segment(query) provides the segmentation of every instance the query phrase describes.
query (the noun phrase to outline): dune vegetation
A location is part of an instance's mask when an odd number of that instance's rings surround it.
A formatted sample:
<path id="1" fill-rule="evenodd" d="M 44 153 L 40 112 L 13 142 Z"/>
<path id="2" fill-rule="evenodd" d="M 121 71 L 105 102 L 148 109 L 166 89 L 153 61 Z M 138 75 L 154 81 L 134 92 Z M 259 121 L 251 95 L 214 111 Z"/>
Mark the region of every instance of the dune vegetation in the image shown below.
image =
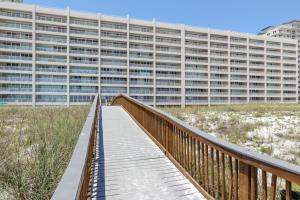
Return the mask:
<path id="1" fill-rule="evenodd" d="M 38 108 L 20 107 L 0 107 L 0 199 L 18 199 L 22 200 L 33 199 L 50 199 L 68 163 L 80 132 L 87 116 L 89 110 L 89 106 L 76 106 L 68 108 L 64 107 L 42 107 Z"/>

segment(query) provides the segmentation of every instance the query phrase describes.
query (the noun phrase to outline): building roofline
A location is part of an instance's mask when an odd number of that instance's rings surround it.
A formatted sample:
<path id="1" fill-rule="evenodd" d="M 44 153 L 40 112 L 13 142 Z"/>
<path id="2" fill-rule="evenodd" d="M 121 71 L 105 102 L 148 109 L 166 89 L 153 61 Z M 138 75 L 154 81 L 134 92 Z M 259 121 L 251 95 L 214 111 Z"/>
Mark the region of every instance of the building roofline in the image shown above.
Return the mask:
<path id="1" fill-rule="evenodd" d="M 145 23 L 146 26 L 151 24 L 155 23 L 159 26 L 166 26 L 167 28 L 174 29 L 181 29 L 179 28 L 183 26 L 190 31 L 202 31 L 209 32 L 217 34 L 219 33 L 223 34 L 226 33 L 234 35 L 232 36 L 246 35 L 249 37 L 260 37 L 260 39 L 264 39 L 264 37 L 268 37 L 269 39 L 293 42 L 294 40 L 290 39 L 270 37 L 263 35 L 258 35 L 254 33 L 239 32 L 235 31 L 228 30 L 224 30 L 213 28 L 203 27 L 177 23 L 171 23 L 158 21 L 155 19 L 151 20 L 139 19 L 129 17 L 129 15 L 125 16 L 120 16 L 108 15 L 100 13 L 82 11 L 70 9 L 70 7 L 64 8 L 66 9 L 60 8 L 50 7 L 37 5 L 33 4 L 9 4 L 2 2 L 0 2 L 0 4 L 2 8 L 13 9 L 19 9 L 28 11 L 32 11 L 33 8 L 42 10 L 50 12 L 59 12 L 62 14 L 70 13 L 72 15 L 78 15 L 83 17 L 84 18 L 92 17 L 94 19 L 98 19 L 99 17 L 104 18 L 119 19 L 125 22 L 125 21 L 129 20 L 133 22 L 141 23 Z"/>

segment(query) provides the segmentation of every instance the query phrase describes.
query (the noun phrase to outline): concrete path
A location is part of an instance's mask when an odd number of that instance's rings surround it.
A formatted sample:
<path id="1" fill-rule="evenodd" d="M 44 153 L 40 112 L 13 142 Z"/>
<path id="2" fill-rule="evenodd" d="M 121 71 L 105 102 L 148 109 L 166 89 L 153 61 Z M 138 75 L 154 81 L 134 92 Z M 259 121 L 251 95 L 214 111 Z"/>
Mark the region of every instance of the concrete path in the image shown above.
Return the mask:
<path id="1" fill-rule="evenodd" d="M 117 199 L 130 200 L 186 200 L 190 199 L 199 200 L 205 199 L 197 190 L 182 174 L 154 143 L 121 107 L 102 107 L 101 115 L 102 125 L 99 129 L 97 139 L 97 145 L 93 184 L 92 199 L 103 200 L 113 200 Z"/>

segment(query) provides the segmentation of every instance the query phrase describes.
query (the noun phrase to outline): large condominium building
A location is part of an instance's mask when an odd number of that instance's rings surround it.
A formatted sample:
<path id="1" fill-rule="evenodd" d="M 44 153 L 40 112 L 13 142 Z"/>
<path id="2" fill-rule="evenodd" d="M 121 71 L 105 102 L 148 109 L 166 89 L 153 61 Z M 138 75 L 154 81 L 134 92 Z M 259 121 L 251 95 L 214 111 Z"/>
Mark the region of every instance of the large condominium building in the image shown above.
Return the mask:
<path id="1" fill-rule="evenodd" d="M 23 0 L 0 0 L 0 2 L 5 2 L 18 3 L 23 3 Z"/>
<path id="2" fill-rule="evenodd" d="M 293 20 L 279 25 L 277 26 L 269 26 L 261 30 L 262 31 L 258 34 L 261 35 L 265 35 L 279 38 L 283 38 L 294 39 L 298 40 L 298 46 L 299 48 L 300 46 L 300 21 L 298 20 Z M 298 57 L 298 62 L 299 70 L 300 72 L 300 61 Z M 300 76 L 298 79 L 299 83 L 298 84 L 299 87 L 298 92 L 300 89 L 300 84 L 299 86 L 300 80 Z M 300 50 L 298 47 L 298 56 L 300 57 Z M 299 99 L 300 101 L 300 97 L 299 95 Z"/>
<path id="3" fill-rule="evenodd" d="M 30 5 L 7 3 L 0 3 L 0 99 L 3 103 L 36 105 L 75 104 L 90 101 L 93 95 L 100 93 L 103 99 L 109 99 L 121 93 L 127 94 L 151 105 L 198 105 L 221 104 L 254 103 L 298 103 L 298 77 L 297 64 L 298 60 L 297 41 L 293 40 L 200 28 L 149 21 L 78 12 L 69 9 L 61 10 Z"/>

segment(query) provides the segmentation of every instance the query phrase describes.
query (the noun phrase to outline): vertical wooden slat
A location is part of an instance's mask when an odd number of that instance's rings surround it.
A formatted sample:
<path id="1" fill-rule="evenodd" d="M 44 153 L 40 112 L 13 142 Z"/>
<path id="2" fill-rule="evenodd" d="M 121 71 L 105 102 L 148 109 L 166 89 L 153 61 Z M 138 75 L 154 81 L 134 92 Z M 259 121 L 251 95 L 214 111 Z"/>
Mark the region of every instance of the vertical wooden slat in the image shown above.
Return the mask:
<path id="1" fill-rule="evenodd" d="M 188 148 L 188 152 L 189 164 L 188 171 L 191 175 L 192 160 L 191 157 L 192 159 L 192 138 L 193 137 L 189 136 L 188 145 L 189 143 Z"/>
<path id="2" fill-rule="evenodd" d="M 246 164 L 240 161 L 239 164 L 239 199 L 245 199 L 245 200 L 249 199 L 250 195 L 250 181 L 249 183 L 250 178 L 250 174 L 249 165 Z"/>
<path id="3" fill-rule="evenodd" d="M 175 144 L 174 148 L 175 152 L 175 158 L 178 162 L 178 129 L 179 128 L 175 127 L 175 132 L 174 136 Z"/>
<path id="4" fill-rule="evenodd" d="M 208 167 L 208 145 L 205 145 L 205 180 L 206 190 L 209 191 L 209 183 L 208 185 L 209 181 L 208 176 L 209 176 L 208 171 L 209 167 L 208 169 L 209 165 Z"/>
<path id="5" fill-rule="evenodd" d="M 220 197 L 220 165 L 219 152 L 220 151 L 216 150 L 216 161 L 217 173 L 216 177 L 217 176 L 216 191 L 216 196 L 218 200 Z"/>
<path id="6" fill-rule="evenodd" d="M 190 174 L 193 178 L 193 165 L 194 151 L 194 139 L 195 138 L 191 137 L 190 142 L 191 142 L 190 155 Z"/>
<path id="7" fill-rule="evenodd" d="M 178 146 L 179 156 L 179 162 L 182 166 L 183 163 L 182 162 L 182 132 L 180 129 L 179 134 L 179 142 Z"/>
<path id="8" fill-rule="evenodd" d="M 271 181 L 270 196 L 270 200 L 275 200 L 276 194 L 277 177 L 276 175 L 272 174 Z"/>
<path id="9" fill-rule="evenodd" d="M 258 188 L 257 183 L 257 168 L 253 167 L 251 167 L 251 198 L 249 199 L 254 200 L 258 199 L 257 198 L 257 186 Z"/>
<path id="10" fill-rule="evenodd" d="M 197 156 L 198 157 L 197 164 L 198 168 L 197 169 L 198 179 L 197 181 L 200 185 L 201 179 L 201 158 L 200 145 L 200 141 L 197 141 L 197 149 L 198 147 Z"/>
<path id="11" fill-rule="evenodd" d="M 201 147 L 202 161 L 202 185 L 205 189 L 205 175 L 206 177 L 205 170 L 206 172 L 205 167 L 205 160 L 204 145 L 205 147 L 204 143 L 201 143 Z"/>
<path id="12" fill-rule="evenodd" d="M 290 181 L 286 180 L 286 200 L 291 200 L 292 198 L 292 186 Z"/>
<path id="13" fill-rule="evenodd" d="M 210 158 L 211 162 L 210 171 L 211 171 L 210 176 L 210 186 L 211 194 L 214 198 L 215 197 L 214 186 L 214 150 L 211 146 L 210 151 Z"/>
<path id="14" fill-rule="evenodd" d="M 180 147 L 181 155 L 181 161 L 183 168 L 185 164 L 184 159 L 184 133 L 185 132 L 181 131 L 181 143 Z"/>
<path id="15" fill-rule="evenodd" d="M 234 175 L 234 199 L 237 200 L 238 200 L 238 172 L 239 174 L 238 169 L 238 161 L 236 158 L 234 161 L 234 170 L 235 168 L 234 172 L 235 170 Z"/>
<path id="16" fill-rule="evenodd" d="M 186 169 L 188 172 L 189 162 L 189 137 L 188 133 L 186 133 L 186 137 L 185 141 L 186 143 L 185 150 L 186 164 Z"/>
<path id="17" fill-rule="evenodd" d="M 226 184 L 225 179 L 225 157 L 224 153 L 221 153 L 221 161 L 222 177 L 222 185 L 221 189 L 222 195 L 222 199 L 226 200 L 224 199 L 226 199 L 225 194 L 226 196 L 226 187 L 225 182 Z"/>
<path id="18" fill-rule="evenodd" d="M 267 200 L 267 193 L 268 195 L 267 188 L 267 175 L 266 171 L 263 171 L 262 169 L 262 200 Z"/>
<path id="19" fill-rule="evenodd" d="M 196 144 L 196 138 L 193 138 L 193 151 L 192 166 L 192 173 L 194 180 L 196 177 L 196 147 L 197 149 Z"/>
<path id="20" fill-rule="evenodd" d="M 230 155 L 228 159 L 229 165 L 229 199 L 232 200 L 233 192 L 233 171 L 232 158 Z"/>

